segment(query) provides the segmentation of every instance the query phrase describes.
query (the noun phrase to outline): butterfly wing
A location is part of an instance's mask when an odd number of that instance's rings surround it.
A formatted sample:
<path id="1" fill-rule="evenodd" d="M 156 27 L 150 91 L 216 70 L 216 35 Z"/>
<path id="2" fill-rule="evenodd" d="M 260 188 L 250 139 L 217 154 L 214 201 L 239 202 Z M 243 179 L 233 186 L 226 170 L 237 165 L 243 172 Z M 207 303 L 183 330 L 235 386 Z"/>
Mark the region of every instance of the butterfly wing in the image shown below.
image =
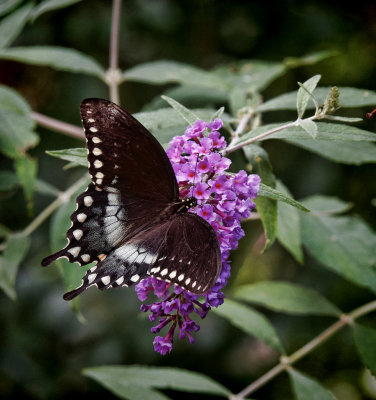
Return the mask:
<path id="1" fill-rule="evenodd" d="M 44 259 L 41 264 L 45 266 L 64 256 L 71 262 L 77 262 L 82 266 L 96 260 L 100 260 L 115 247 L 146 229 L 159 221 L 159 215 L 166 206 L 178 199 L 178 187 L 172 167 L 163 148 L 147 129 L 129 114 L 113 103 L 102 99 L 87 99 L 82 102 L 80 109 L 87 142 L 89 170 L 93 182 L 77 199 L 77 210 L 71 215 L 72 227 L 67 231 L 68 244 L 64 249 Z"/>
<path id="2" fill-rule="evenodd" d="M 71 300 L 92 285 L 97 285 L 99 289 L 106 289 L 112 287 L 130 286 L 136 284 L 149 275 L 164 281 L 174 283 L 186 290 L 196 294 L 206 293 L 215 283 L 221 270 L 221 254 L 218 239 L 210 224 L 195 214 L 187 213 L 185 214 L 176 214 L 169 220 L 140 233 L 130 241 L 111 251 L 105 259 L 87 272 L 80 287 L 64 295 L 64 299 Z"/>

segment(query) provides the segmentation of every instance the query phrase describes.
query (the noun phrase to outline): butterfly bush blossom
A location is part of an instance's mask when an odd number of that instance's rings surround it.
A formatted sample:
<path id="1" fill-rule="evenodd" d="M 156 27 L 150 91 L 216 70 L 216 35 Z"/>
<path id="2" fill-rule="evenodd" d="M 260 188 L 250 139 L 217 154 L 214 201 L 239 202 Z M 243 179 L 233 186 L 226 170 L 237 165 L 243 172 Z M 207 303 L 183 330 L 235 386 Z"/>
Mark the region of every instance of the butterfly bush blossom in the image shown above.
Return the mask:
<path id="1" fill-rule="evenodd" d="M 226 173 L 231 163 L 230 159 L 222 156 L 220 151 L 226 148 L 226 140 L 219 132 L 222 126 L 222 121 L 218 118 L 209 123 L 201 120 L 196 121 L 193 126 L 188 126 L 183 136 L 177 136 L 172 139 L 167 150 L 167 154 L 173 167 L 179 187 L 181 198 L 193 195 L 198 201 L 198 205 L 189 211 L 197 214 L 210 223 L 218 236 L 222 257 L 222 270 L 214 286 L 208 292 L 201 296 L 195 295 L 169 283 L 161 281 L 151 277 L 145 279 L 135 287 L 140 301 L 146 301 L 149 293 L 153 292 L 162 301 L 157 301 L 149 305 L 143 304 L 140 309 L 145 312 L 150 312 L 149 319 L 159 323 L 151 329 L 152 333 L 158 333 L 165 327 L 169 327 L 166 336 L 156 336 L 153 344 L 156 351 L 164 355 L 172 350 L 173 337 L 176 330 L 180 339 L 188 338 L 191 343 L 195 342 L 191 334 L 201 328 L 192 318 L 195 313 L 204 319 L 211 307 L 217 307 L 223 303 L 224 295 L 221 289 L 225 286 L 230 275 L 229 251 L 237 248 L 239 239 L 243 237 L 244 233 L 240 223 L 241 219 L 249 217 L 251 211 L 255 206 L 253 200 L 256 198 L 261 178 L 257 175 L 248 175 L 243 169 L 236 174 Z M 173 285 L 173 292 L 169 290 Z"/>

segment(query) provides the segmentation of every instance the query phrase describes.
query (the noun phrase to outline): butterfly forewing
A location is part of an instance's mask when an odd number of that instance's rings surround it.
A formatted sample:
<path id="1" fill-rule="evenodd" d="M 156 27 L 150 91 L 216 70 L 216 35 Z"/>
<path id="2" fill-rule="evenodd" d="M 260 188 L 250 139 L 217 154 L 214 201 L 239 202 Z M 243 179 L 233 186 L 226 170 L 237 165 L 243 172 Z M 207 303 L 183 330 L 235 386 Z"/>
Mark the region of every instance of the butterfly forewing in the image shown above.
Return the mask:
<path id="1" fill-rule="evenodd" d="M 128 113 L 113 103 L 102 99 L 86 99 L 81 104 L 80 111 L 87 141 L 89 168 L 93 183 L 100 188 L 106 188 L 110 191 L 119 190 L 121 195 L 129 194 L 136 198 L 153 200 L 168 203 L 174 201 L 178 198 L 178 187 L 172 167 L 163 148 L 147 129 Z"/>

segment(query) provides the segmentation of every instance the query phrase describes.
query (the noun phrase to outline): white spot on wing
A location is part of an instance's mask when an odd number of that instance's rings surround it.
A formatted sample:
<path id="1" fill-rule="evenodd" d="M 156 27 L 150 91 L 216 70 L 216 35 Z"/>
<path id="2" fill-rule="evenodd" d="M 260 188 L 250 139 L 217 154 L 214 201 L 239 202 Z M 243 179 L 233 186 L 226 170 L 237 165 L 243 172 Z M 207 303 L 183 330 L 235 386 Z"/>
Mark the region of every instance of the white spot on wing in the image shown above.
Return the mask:
<path id="1" fill-rule="evenodd" d="M 102 154 L 102 150 L 98 148 L 94 148 L 92 151 L 95 156 L 98 156 Z"/>
<path id="2" fill-rule="evenodd" d="M 89 117 L 88 122 L 93 123 L 91 122 L 95 122 L 96 121 L 92 118 L 90 118 Z"/>
<path id="3" fill-rule="evenodd" d="M 177 281 L 182 281 L 184 278 L 184 274 L 180 274 L 182 275 L 179 275 L 177 279 L 179 280 Z"/>
<path id="4" fill-rule="evenodd" d="M 91 206 L 93 202 L 93 198 L 90 196 L 85 196 L 84 198 L 84 202 L 85 206 L 89 207 Z"/>
<path id="5" fill-rule="evenodd" d="M 81 213 L 77 215 L 77 220 L 82 223 L 83 222 L 86 220 L 87 216 L 86 214 L 82 213 Z"/>
<path id="6" fill-rule="evenodd" d="M 103 166 L 103 162 L 99 160 L 95 160 L 93 165 L 94 165 L 95 168 L 101 168 Z"/>
<path id="7" fill-rule="evenodd" d="M 168 271 L 168 269 L 166 268 L 162 270 L 160 274 L 162 276 L 163 276 L 167 275 Z"/>
<path id="8" fill-rule="evenodd" d="M 97 274 L 94 273 L 93 275 L 93 273 L 89 275 L 88 278 L 88 282 L 89 284 L 93 282 L 95 279 L 97 275 Z"/>
<path id="9" fill-rule="evenodd" d="M 124 282 L 124 277 L 122 276 L 116 280 L 116 282 L 119 286 L 120 285 Z"/>
<path id="10" fill-rule="evenodd" d="M 94 133 L 98 131 L 98 129 L 94 127 L 90 127 L 89 130 Z"/>
<path id="11" fill-rule="evenodd" d="M 77 229 L 72 232 L 72 233 L 74 237 L 78 240 L 80 240 L 83 235 L 83 231 L 79 229 Z"/>
<path id="12" fill-rule="evenodd" d="M 110 276 L 104 276 L 106 277 L 102 277 L 101 280 L 104 285 L 108 285 L 109 284 L 111 280 Z"/>
<path id="13" fill-rule="evenodd" d="M 95 176 L 96 178 L 103 179 L 104 178 L 104 174 L 101 172 L 97 172 Z"/>
<path id="14" fill-rule="evenodd" d="M 175 277 L 177 273 L 175 269 L 174 271 L 169 274 L 169 276 L 171 279 L 175 278 Z"/>
<path id="15" fill-rule="evenodd" d="M 88 254 L 83 254 L 81 257 L 84 262 L 86 263 L 90 261 L 90 255 Z"/>
<path id="16" fill-rule="evenodd" d="M 93 137 L 92 138 L 93 143 L 97 144 L 102 142 L 102 140 L 98 137 L 95 136 Z"/>
<path id="17" fill-rule="evenodd" d="M 74 256 L 72 257 L 77 257 L 81 249 L 80 247 L 74 247 L 70 249 L 67 251 Z"/>
<path id="18" fill-rule="evenodd" d="M 129 279 L 133 282 L 137 282 L 140 278 L 141 277 L 137 274 L 134 275 Z"/>
<path id="19" fill-rule="evenodd" d="M 186 285 L 190 285 L 189 284 L 191 280 L 191 278 L 187 278 L 185 282 Z"/>

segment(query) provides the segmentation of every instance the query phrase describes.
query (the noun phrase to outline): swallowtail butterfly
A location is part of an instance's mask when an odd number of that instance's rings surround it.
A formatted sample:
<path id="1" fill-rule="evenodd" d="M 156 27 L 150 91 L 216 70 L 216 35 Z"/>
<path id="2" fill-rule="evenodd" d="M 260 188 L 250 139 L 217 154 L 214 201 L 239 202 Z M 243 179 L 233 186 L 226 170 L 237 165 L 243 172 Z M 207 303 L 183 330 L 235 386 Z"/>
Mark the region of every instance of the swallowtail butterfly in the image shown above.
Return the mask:
<path id="1" fill-rule="evenodd" d="M 221 269 L 221 254 L 218 238 L 210 224 L 197 215 L 187 211 L 198 203 L 194 197 L 180 199 L 178 186 L 172 166 L 163 148 L 148 130 L 128 113 L 115 104 L 103 99 L 90 98 L 82 101 L 80 110 L 87 143 L 89 168 L 92 181 L 84 193 L 76 197 L 77 209 L 71 216 L 72 225 L 67 234 L 68 243 L 65 248 L 43 259 L 42 265 L 47 266 L 59 258 L 64 257 L 83 266 L 95 262 L 94 266 L 86 272 L 81 286 L 65 294 L 63 299 L 71 300 L 90 286 L 95 284 L 100 290 L 134 285 L 148 276 L 176 284 L 182 288 L 195 294 L 205 293 L 214 285 Z"/>

